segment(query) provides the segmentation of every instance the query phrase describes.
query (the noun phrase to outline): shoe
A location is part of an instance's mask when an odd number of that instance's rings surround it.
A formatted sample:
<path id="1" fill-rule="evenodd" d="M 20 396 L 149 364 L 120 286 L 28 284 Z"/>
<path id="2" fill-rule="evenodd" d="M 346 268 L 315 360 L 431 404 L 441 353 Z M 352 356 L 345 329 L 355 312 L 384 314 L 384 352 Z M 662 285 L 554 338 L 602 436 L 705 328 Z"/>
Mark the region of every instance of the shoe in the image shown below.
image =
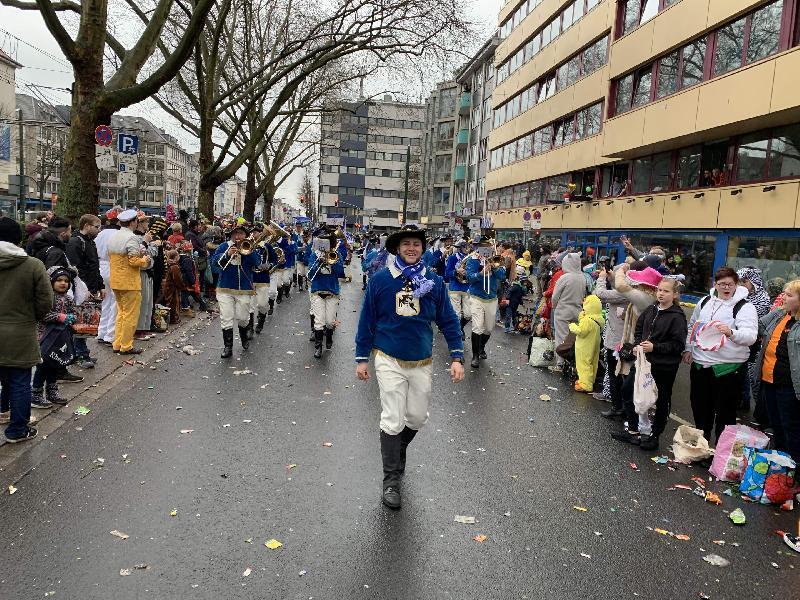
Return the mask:
<path id="1" fill-rule="evenodd" d="M 126 351 L 120 350 L 119 353 L 121 355 L 137 355 L 142 353 L 144 351 L 140 348 L 134 347 Z"/>
<path id="2" fill-rule="evenodd" d="M 104 340 L 105 339 L 100 338 L 96 338 L 96 342 L 102 345 L 106 345 L 111 346 L 112 344 L 112 342 Z"/>
<path id="3" fill-rule="evenodd" d="M 315 333 L 314 326 L 315 318 L 313 314 L 311 314 L 310 317 L 311 331 L 309 340 L 310 342 L 314 342 L 316 338 L 315 337 Z"/>
<path id="4" fill-rule="evenodd" d="M 576 382 L 574 386 L 574 390 L 577 392 L 589 394 L 591 393 L 591 390 L 587 390 L 582 387 L 579 382 Z"/>
<path id="5" fill-rule="evenodd" d="M 659 437 L 651 435 L 641 435 L 640 438 L 640 448 L 643 450 L 650 451 L 658 449 L 659 445 Z"/>
<path id="6" fill-rule="evenodd" d="M 283 293 L 283 289 L 284 288 L 280 287 L 278 288 L 278 292 L 276 300 L 277 303 L 280 304 L 282 303 Z"/>
<path id="7" fill-rule="evenodd" d="M 273 299 L 269 299 L 268 302 L 269 306 L 267 314 L 271 316 L 274 312 L 274 308 L 275 300 Z"/>
<path id="8" fill-rule="evenodd" d="M 392 486 L 388 486 L 383 490 L 382 497 L 382 501 L 384 505 L 394 510 L 401 509 L 401 497 L 399 487 Z"/>
<path id="9" fill-rule="evenodd" d="M 594 392 L 590 395 L 595 399 L 601 401 L 610 402 L 611 400 L 612 399 L 606 397 L 602 392 Z"/>
<path id="10" fill-rule="evenodd" d="M 487 354 L 485 348 L 490 336 L 489 334 L 481 334 L 480 351 L 480 359 L 484 360 L 487 359 Z"/>
<path id="11" fill-rule="evenodd" d="M 31 405 L 34 408 L 45 409 L 49 409 L 53 407 L 53 405 L 50 401 L 45 398 L 44 392 L 44 388 L 32 388 Z"/>
<path id="12" fill-rule="evenodd" d="M 787 533 L 784 533 L 783 539 L 786 544 L 794 551 L 800 553 L 800 536 L 794 536 Z"/>
<path id="13" fill-rule="evenodd" d="M 315 347 L 314 358 L 321 359 L 323 351 L 322 349 L 323 337 L 323 330 L 314 330 L 314 335 Z"/>
<path id="14" fill-rule="evenodd" d="M 328 351 L 332 348 L 333 342 L 333 336 L 334 330 L 331 328 L 324 328 L 325 336 L 325 347 Z"/>
<path id="15" fill-rule="evenodd" d="M 180 315 L 189 318 L 194 318 L 195 314 L 193 310 L 189 307 L 190 308 L 181 308 L 179 311 Z"/>
<path id="16" fill-rule="evenodd" d="M 10 421 L 10 411 L 6 411 L 4 412 L 0 412 L 0 424 L 8 424 Z"/>
<path id="17" fill-rule="evenodd" d="M 36 428 L 29 426 L 26 433 L 19 437 L 14 438 L 10 438 L 6 435 L 5 438 L 8 443 L 17 443 L 27 441 L 32 439 L 36 437 L 38 432 Z"/>
<path id="18" fill-rule="evenodd" d="M 471 336 L 471 340 L 472 356 L 470 364 L 471 368 L 479 368 L 480 366 L 479 358 L 480 348 L 480 334 L 472 333 Z"/>
<path id="19" fill-rule="evenodd" d="M 247 332 L 247 336 L 248 340 L 252 340 L 254 337 L 254 313 L 250 313 L 249 318 L 249 323 L 246 328 Z"/>
<path id="20" fill-rule="evenodd" d="M 60 396 L 58 384 L 54 383 L 55 384 L 47 384 L 45 387 L 45 394 L 46 400 L 53 404 L 60 405 L 66 405 L 70 401 Z"/>
<path id="21" fill-rule="evenodd" d="M 291 286 L 290 284 L 286 284 L 284 287 L 284 295 L 286 299 L 288 299 L 290 295 Z"/>
<path id="22" fill-rule="evenodd" d="M 78 363 L 79 368 L 84 369 L 91 369 L 95 368 L 95 362 L 89 358 L 80 359 Z"/>
<path id="23" fill-rule="evenodd" d="M 247 326 L 244 327 L 240 326 L 238 328 L 241 345 L 244 351 L 249 349 L 249 330 Z"/>
<path id="24" fill-rule="evenodd" d="M 257 334 L 261 334 L 263 330 L 266 317 L 266 314 L 262 313 L 259 312 L 256 326 L 255 327 L 255 333 Z"/>
<path id="25" fill-rule="evenodd" d="M 222 329 L 223 340 L 224 346 L 221 354 L 221 358 L 229 358 L 232 356 L 233 336 L 233 329 Z"/>
<path id="26" fill-rule="evenodd" d="M 612 432 L 611 435 L 612 438 L 618 441 L 629 443 L 633 445 L 640 445 L 640 437 L 638 432 L 631 432 L 626 429 L 621 430 L 623 431 L 616 432 Z"/>
<path id="27" fill-rule="evenodd" d="M 70 373 L 65 367 L 59 375 L 58 374 L 57 382 L 62 383 L 77 383 L 81 382 L 85 379 L 81 376 Z"/>
<path id="28" fill-rule="evenodd" d="M 622 409 L 616 409 L 612 407 L 611 409 L 599 412 L 601 416 L 608 419 L 612 419 L 612 420 L 625 414 L 625 411 Z"/>

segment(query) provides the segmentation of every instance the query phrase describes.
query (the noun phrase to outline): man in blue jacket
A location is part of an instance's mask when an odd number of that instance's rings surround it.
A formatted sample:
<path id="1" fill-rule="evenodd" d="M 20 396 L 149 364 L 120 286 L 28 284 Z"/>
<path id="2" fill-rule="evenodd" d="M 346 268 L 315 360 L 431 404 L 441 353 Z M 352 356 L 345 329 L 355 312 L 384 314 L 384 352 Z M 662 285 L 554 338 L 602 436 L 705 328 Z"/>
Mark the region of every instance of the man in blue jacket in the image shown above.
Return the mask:
<path id="1" fill-rule="evenodd" d="M 359 380 L 369 380 L 368 363 L 372 353 L 375 359 L 375 372 L 379 386 L 381 403 L 380 438 L 384 473 L 382 500 L 386 506 L 396 509 L 401 507 L 400 481 L 405 469 L 406 449 L 418 431 L 428 421 L 428 410 L 432 388 L 432 369 L 433 321 L 437 324 L 446 339 L 451 355 L 450 375 L 455 384 L 463 379 L 463 347 L 458 320 L 448 296 L 443 280 L 424 266 L 422 257 L 425 246 L 425 232 L 413 226 L 408 226 L 387 238 L 386 249 L 391 255 L 386 267 L 369 279 L 361 311 L 356 339 L 356 374 Z"/>
<path id="2" fill-rule="evenodd" d="M 471 246 L 467 240 L 461 239 L 455 244 L 456 252 L 448 257 L 444 273 L 448 288 L 448 293 L 455 312 L 459 318 L 462 336 L 462 340 L 465 340 L 464 327 L 470 319 L 469 285 L 466 279 L 466 272 L 462 264 L 471 251 Z"/>
<path id="3" fill-rule="evenodd" d="M 325 338 L 326 349 L 331 349 L 333 342 L 333 334 L 336 324 L 340 290 L 339 278 L 344 278 L 344 259 L 341 253 L 337 252 L 337 259 L 333 262 L 328 261 L 327 253 L 315 252 L 310 259 L 309 276 L 311 283 L 310 297 L 314 331 L 315 345 L 314 357 L 318 359 L 322 357 L 322 347 L 323 333 Z M 332 246 L 336 244 L 336 239 L 332 237 L 329 239 Z"/>
<path id="4" fill-rule="evenodd" d="M 497 293 L 500 282 L 505 280 L 506 272 L 504 267 L 492 262 L 490 258 L 478 254 L 479 250 L 466 261 L 466 274 L 469 285 L 472 329 L 471 341 L 472 351 L 471 368 L 479 368 L 480 364 L 479 359 L 487 359 L 485 348 L 494 327 L 498 303 Z M 481 248 L 491 248 L 487 243 L 483 243 Z"/>

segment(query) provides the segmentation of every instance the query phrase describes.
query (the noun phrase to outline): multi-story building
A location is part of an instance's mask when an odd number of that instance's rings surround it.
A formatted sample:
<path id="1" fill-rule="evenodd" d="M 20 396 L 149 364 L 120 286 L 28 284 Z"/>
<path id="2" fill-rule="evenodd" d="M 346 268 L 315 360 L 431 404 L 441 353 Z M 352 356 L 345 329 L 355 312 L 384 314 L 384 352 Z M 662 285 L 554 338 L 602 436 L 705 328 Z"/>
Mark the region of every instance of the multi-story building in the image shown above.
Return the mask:
<path id="1" fill-rule="evenodd" d="M 227 180 L 215 190 L 214 201 L 214 210 L 216 215 L 240 216 L 243 212 L 246 189 L 246 182 L 238 176 L 234 176 Z"/>
<path id="2" fill-rule="evenodd" d="M 708 289 L 714 269 L 724 264 L 759 266 L 767 279 L 793 277 L 800 273 L 800 233 L 795 229 L 800 195 L 800 101 L 795 76 L 800 71 L 799 0 L 524 0 L 511 0 L 500 10 L 499 21 L 502 40 L 495 53 L 497 84 L 493 97 L 495 128 L 490 137 L 490 170 L 487 176 L 488 208 L 496 228 L 507 233 L 522 233 L 526 212 L 534 230 L 560 238 L 563 244 L 621 257 L 620 235 L 626 233 L 636 247 L 662 246 L 673 269 L 686 275 L 689 292 L 700 293 Z"/>
<path id="3" fill-rule="evenodd" d="M 453 200 L 452 210 L 456 215 L 466 217 L 483 215 L 486 201 L 486 176 L 488 169 L 488 143 L 493 124 L 492 95 L 495 84 L 494 52 L 500 41 L 496 36 L 489 39 L 457 73 L 455 78 L 460 87 L 460 95 L 458 109 L 458 122 L 455 144 L 452 196 Z"/>
<path id="4" fill-rule="evenodd" d="M 406 179 L 407 153 L 410 153 L 407 210 L 408 222 L 418 221 L 419 215 L 418 199 L 419 189 L 418 165 L 425 106 L 393 101 L 390 95 L 380 101 L 368 100 L 343 104 L 329 110 L 322 117 L 318 204 L 320 219 L 329 214 L 343 214 L 348 224 L 361 223 L 382 230 L 398 228 L 402 221 Z"/>
<path id="5" fill-rule="evenodd" d="M 15 112 L 16 105 L 15 94 L 16 70 L 23 66 L 0 49 L 0 210 L 11 215 L 16 201 L 9 193 L 9 176 L 19 174 L 18 155 L 15 150 L 17 131 L 12 122 L 17 118 Z"/>

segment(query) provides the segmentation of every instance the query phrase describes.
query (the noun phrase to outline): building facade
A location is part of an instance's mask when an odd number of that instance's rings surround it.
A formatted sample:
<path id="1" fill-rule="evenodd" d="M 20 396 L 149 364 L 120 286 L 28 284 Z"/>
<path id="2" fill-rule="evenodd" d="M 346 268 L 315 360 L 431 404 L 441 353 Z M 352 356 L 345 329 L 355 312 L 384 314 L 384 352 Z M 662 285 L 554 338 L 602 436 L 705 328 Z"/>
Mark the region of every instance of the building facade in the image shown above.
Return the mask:
<path id="1" fill-rule="evenodd" d="M 419 165 L 420 147 L 425 109 L 423 105 L 395 102 L 388 96 L 381 101 L 369 100 L 344 104 L 331 109 L 323 115 L 321 129 L 318 211 L 321 220 L 327 215 L 344 215 L 347 223 L 373 227 L 382 230 L 395 229 L 401 225 L 405 193 L 407 153 L 410 152 L 407 210 L 408 222 L 415 222 L 419 217 Z"/>
<path id="2" fill-rule="evenodd" d="M 14 124 L 17 119 L 15 94 L 16 76 L 16 70 L 23 66 L 0 49 L 0 210 L 7 214 L 12 214 L 15 201 L 9 193 L 9 176 L 19 175 L 19 158 L 16 150 L 17 146 L 18 131 Z"/>
<path id="3" fill-rule="evenodd" d="M 238 176 L 234 176 L 227 180 L 215 190 L 214 201 L 214 210 L 216 215 L 231 216 L 240 216 L 243 212 L 245 193 L 246 195 L 246 182 Z"/>
<path id="4" fill-rule="evenodd" d="M 510 1 L 499 14 L 501 42 L 496 51 L 497 83 L 493 96 L 495 130 L 491 133 L 487 207 L 496 228 L 507 234 L 522 234 L 526 212 L 536 231 L 562 239 L 561 243 L 583 249 L 592 247 L 601 254 L 619 254 L 623 232 L 639 247 L 663 246 L 675 271 L 685 275 L 690 293 L 707 292 L 715 267 L 753 265 L 762 269 L 766 279 L 796 277 L 800 272 L 800 236 L 795 228 L 800 194 L 800 101 L 795 80 L 800 64 L 798 0 L 534 0 Z"/>

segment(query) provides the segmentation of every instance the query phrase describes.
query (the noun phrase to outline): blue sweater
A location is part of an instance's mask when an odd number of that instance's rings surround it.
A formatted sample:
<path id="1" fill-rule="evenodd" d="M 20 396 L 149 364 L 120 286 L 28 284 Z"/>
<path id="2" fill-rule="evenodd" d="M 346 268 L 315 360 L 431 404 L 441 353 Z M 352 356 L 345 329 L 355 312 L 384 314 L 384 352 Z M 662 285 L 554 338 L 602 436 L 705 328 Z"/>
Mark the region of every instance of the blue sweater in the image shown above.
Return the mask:
<path id="1" fill-rule="evenodd" d="M 392 263 L 369 279 L 362 306 L 356 338 L 356 362 L 367 362 L 373 348 L 399 360 L 418 361 L 432 357 L 433 333 L 432 324 L 434 320 L 444 335 L 453 358 L 463 358 L 463 347 L 459 320 L 454 311 L 442 279 L 426 269 L 425 277 L 435 282 L 433 289 L 419 300 L 419 313 L 411 316 L 401 316 L 396 313 L 397 294 L 406 284 L 406 280 Z"/>
<path id="2" fill-rule="evenodd" d="M 365 252 L 361 262 L 363 272 L 366 273 L 372 260 L 376 257 L 378 253 L 378 249 L 372 249 Z"/>
<path id="3" fill-rule="evenodd" d="M 448 282 L 448 288 L 450 291 L 463 292 L 469 292 L 469 283 L 460 283 L 456 277 L 456 270 L 466 255 L 457 253 L 456 253 L 447 258 L 445 273 L 445 277 Z"/>
<path id="4" fill-rule="evenodd" d="M 277 255 L 271 245 L 267 244 L 266 249 L 258 248 L 253 253 L 257 254 L 261 262 L 267 262 L 271 265 L 274 265 L 277 261 Z M 270 281 L 270 276 L 268 270 L 254 272 L 252 279 L 254 284 L 268 284 Z"/>
<path id="5" fill-rule="evenodd" d="M 469 283 L 469 293 L 476 298 L 487 300 L 492 300 L 497 298 L 497 291 L 499 282 L 505 279 L 506 274 L 504 266 L 492 271 L 488 278 L 489 289 L 484 288 L 488 277 L 483 275 L 481 262 L 478 258 L 472 257 L 466 261 L 466 269 L 467 279 Z"/>
<path id="6" fill-rule="evenodd" d="M 345 278 L 342 258 L 328 268 L 324 257 L 321 257 L 314 252 L 309 267 L 309 279 L 313 278 L 311 285 L 311 293 L 328 292 L 338 296 L 340 292 L 339 278 Z"/>
<path id="7" fill-rule="evenodd" d="M 219 245 L 210 262 L 212 271 L 218 274 L 217 292 L 237 294 L 253 294 L 253 270 L 260 262 L 260 258 L 256 252 L 246 255 L 240 255 L 241 265 L 234 265 L 225 254 L 231 243 L 227 241 Z"/>
<path id="8" fill-rule="evenodd" d="M 295 267 L 296 259 L 296 245 L 292 242 L 282 237 L 278 243 L 278 246 L 283 250 L 285 257 L 285 263 L 282 268 L 287 269 L 292 269 Z"/>

